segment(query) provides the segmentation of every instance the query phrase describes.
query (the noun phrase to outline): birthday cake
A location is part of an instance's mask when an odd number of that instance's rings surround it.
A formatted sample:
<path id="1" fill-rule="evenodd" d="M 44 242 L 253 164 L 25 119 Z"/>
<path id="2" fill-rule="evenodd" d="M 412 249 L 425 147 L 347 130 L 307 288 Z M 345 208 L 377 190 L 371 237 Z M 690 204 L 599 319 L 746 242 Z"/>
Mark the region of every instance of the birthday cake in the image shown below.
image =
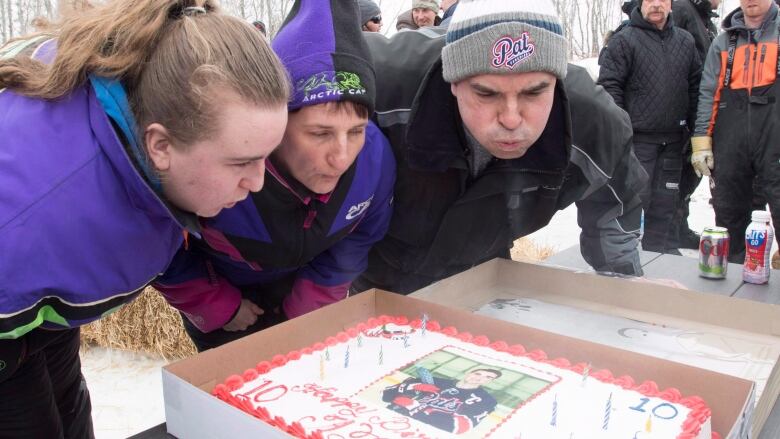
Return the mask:
<path id="1" fill-rule="evenodd" d="M 571 364 L 566 358 L 548 359 L 542 350 L 526 351 L 522 345 L 513 345 L 458 331 L 452 327 L 443 328 L 435 321 L 382 316 L 357 325 L 304 349 L 276 356 L 239 375 L 233 375 L 212 390 L 215 396 L 295 437 L 306 438 L 510 438 L 514 439 L 585 438 L 652 438 L 707 439 L 718 436 L 710 430 L 710 410 L 701 398 L 694 396 L 683 397 L 677 389 L 660 390 L 654 382 L 635 383 L 630 376 L 615 377 L 607 370 L 591 370 L 587 363 Z"/>

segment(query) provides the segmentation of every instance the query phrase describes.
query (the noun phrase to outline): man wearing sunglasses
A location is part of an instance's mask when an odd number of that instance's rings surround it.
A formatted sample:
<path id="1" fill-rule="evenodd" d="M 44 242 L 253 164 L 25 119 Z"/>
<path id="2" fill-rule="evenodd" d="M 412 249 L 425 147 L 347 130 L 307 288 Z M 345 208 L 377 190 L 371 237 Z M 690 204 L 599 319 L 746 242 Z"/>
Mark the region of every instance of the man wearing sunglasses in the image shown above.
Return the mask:
<path id="1" fill-rule="evenodd" d="M 383 23 L 382 22 L 381 11 L 378 5 L 373 0 L 358 0 L 362 30 L 368 32 L 380 32 Z"/>

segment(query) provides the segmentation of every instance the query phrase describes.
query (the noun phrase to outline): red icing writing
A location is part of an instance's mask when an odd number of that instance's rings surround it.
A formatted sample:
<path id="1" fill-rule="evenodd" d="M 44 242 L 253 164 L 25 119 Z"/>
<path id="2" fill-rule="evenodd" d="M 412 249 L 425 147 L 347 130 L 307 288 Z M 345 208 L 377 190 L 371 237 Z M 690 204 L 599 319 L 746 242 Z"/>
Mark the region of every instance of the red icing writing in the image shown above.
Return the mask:
<path id="1" fill-rule="evenodd" d="M 328 439 L 387 439 L 391 438 L 414 439 L 433 439 L 432 437 L 414 428 L 410 423 L 409 419 L 401 417 L 396 417 L 389 420 L 383 418 L 379 416 L 372 416 L 367 422 L 363 422 L 355 425 L 355 430 L 338 433 L 331 432 L 325 436 Z"/>
<path id="2" fill-rule="evenodd" d="M 364 405 L 357 402 L 352 401 L 347 398 L 334 396 L 333 392 L 337 389 L 333 388 L 325 388 L 313 383 L 309 383 L 302 386 L 293 386 L 290 390 L 294 392 L 299 392 L 305 394 L 309 394 L 318 399 L 324 404 L 328 404 L 332 407 L 345 407 L 354 410 L 356 414 L 374 411 L 376 409 L 370 409 Z"/>
<path id="3" fill-rule="evenodd" d="M 270 386 L 274 383 L 269 380 L 263 380 L 261 384 L 254 388 L 242 394 L 238 394 L 239 397 L 251 398 L 254 402 L 269 402 L 277 400 L 283 396 L 289 391 L 286 385 L 278 385 Z"/>
<path id="4" fill-rule="evenodd" d="M 326 425 L 321 425 L 317 417 L 313 416 L 306 416 L 299 420 L 299 425 L 306 425 L 306 429 L 328 433 L 324 436 L 328 439 L 393 439 L 397 438 L 406 439 L 432 439 L 431 437 L 421 432 L 412 425 L 410 419 L 402 416 L 396 416 L 388 418 L 381 415 L 376 415 L 366 418 L 366 413 L 360 413 L 347 409 L 343 409 L 334 414 L 325 415 L 321 419 Z"/>

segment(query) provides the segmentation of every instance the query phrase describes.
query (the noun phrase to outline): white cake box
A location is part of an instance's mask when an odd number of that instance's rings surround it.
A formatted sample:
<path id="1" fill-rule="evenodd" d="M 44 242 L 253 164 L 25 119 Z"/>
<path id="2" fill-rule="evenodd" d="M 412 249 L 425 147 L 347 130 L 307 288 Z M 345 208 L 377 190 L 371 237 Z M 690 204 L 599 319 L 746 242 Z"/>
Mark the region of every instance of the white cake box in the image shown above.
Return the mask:
<path id="1" fill-rule="evenodd" d="M 432 320 L 496 340 L 522 344 L 528 349 L 543 349 L 551 357 L 565 357 L 574 362 L 587 361 L 595 368 L 608 368 L 616 375 L 629 374 L 638 381 L 653 380 L 662 388 L 676 387 L 685 395 L 699 395 L 707 401 L 713 411 L 712 428 L 726 437 L 732 436 L 732 430 L 740 425 L 746 408 L 752 405 L 754 386 L 750 381 L 600 345 L 496 320 L 446 306 L 380 291 L 369 291 L 288 322 L 170 365 L 163 369 L 163 385 L 168 433 L 186 439 L 240 437 L 290 437 L 212 396 L 210 391 L 229 376 L 253 367 L 261 360 L 270 360 L 274 355 L 309 346 L 331 335 L 378 315 L 404 315 L 414 318 L 426 313 Z M 450 290 L 447 302 L 459 302 L 471 286 L 474 296 L 480 291 L 488 291 L 497 279 L 489 280 L 483 276 L 491 266 L 483 266 L 473 272 L 463 273 L 457 289 L 444 281 L 426 289 L 422 294 L 436 296 L 437 290 L 442 294 Z M 549 283 L 554 278 L 574 275 L 565 271 L 547 269 L 542 273 Z M 473 276 L 482 276 L 483 284 L 461 283 Z M 486 302 L 489 294 L 485 292 L 482 299 Z M 493 268 L 504 265 L 491 263 Z M 523 264 L 515 268 L 530 268 Z"/>

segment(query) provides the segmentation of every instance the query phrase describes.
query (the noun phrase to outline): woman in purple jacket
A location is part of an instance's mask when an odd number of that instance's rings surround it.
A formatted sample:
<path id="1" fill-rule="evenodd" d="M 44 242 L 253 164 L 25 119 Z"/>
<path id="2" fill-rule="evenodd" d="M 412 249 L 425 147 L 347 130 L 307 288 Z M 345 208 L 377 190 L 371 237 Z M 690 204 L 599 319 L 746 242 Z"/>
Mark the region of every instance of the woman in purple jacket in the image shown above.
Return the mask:
<path id="1" fill-rule="evenodd" d="M 264 39 L 249 24 L 218 12 L 211 0 L 119 0 L 78 12 L 49 33 L 13 41 L 0 50 L 0 396 L 0 437 L 80 438 L 93 437 L 89 398 L 79 364 L 79 326 L 105 315 L 132 299 L 167 266 L 188 233 L 199 233 L 196 216 L 211 217 L 263 187 L 265 159 L 281 141 L 286 123 L 289 88 L 284 68 Z"/>
<path id="2" fill-rule="evenodd" d="M 271 44 L 292 78 L 293 92 L 288 106 L 289 120 L 281 145 L 268 160 L 265 189 L 215 217 L 202 220 L 203 240 L 191 240 L 189 246 L 179 252 L 164 275 L 157 279 L 155 285 L 185 317 L 183 325 L 199 350 L 209 349 L 345 298 L 353 280 L 366 269 L 368 250 L 386 234 L 392 213 L 395 161 L 388 141 L 369 117 L 374 111 L 375 77 L 369 52 L 356 19 L 358 6 L 354 0 L 298 1 Z"/>

